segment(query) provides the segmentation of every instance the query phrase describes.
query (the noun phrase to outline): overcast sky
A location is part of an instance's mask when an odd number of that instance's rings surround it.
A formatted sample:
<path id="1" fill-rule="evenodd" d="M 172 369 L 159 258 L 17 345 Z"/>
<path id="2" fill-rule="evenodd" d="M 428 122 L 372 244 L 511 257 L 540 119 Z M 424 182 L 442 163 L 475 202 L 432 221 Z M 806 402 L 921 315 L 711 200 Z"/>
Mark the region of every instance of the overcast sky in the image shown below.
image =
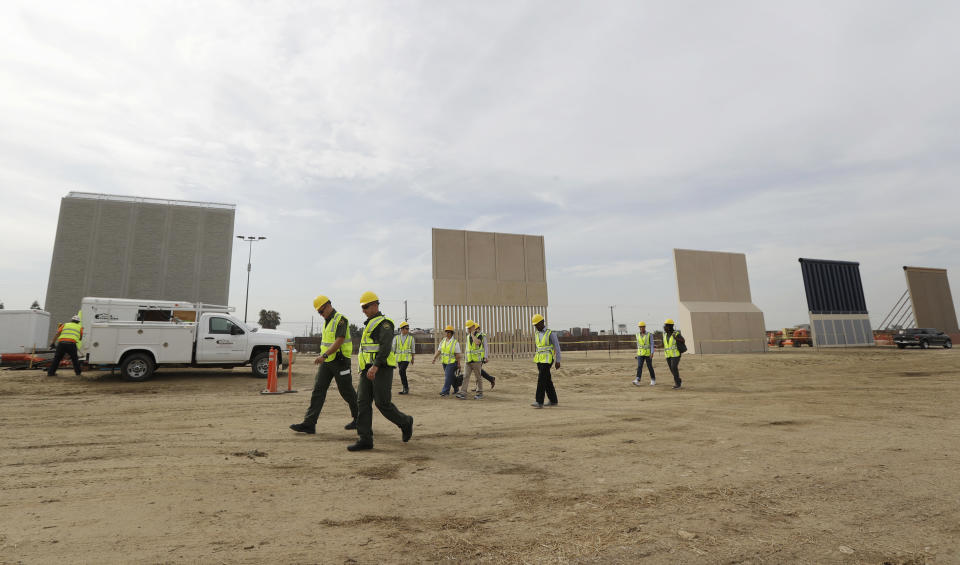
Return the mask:
<path id="1" fill-rule="evenodd" d="M 957 180 L 960 176 L 960 4 L 953 2 L 677 2 L 457 1 L 229 2 L 6 2 L 0 20 L 0 298 L 8 308 L 24 308 L 45 297 L 60 200 L 69 190 L 237 204 L 236 234 L 268 236 L 254 247 L 249 309 L 275 308 L 297 333 L 310 321 L 312 296 L 327 293 L 345 314 L 359 320 L 358 296 L 368 288 L 381 294 L 384 312 L 400 319 L 407 298 L 412 326 L 432 327 L 431 227 L 545 235 L 551 326 L 609 328 L 611 304 L 618 323 L 655 322 L 678 312 L 672 248 L 746 252 L 753 299 L 771 328 L 808 322 L 798 257 L 859 261 L 868 307 L 876 325 L 906 288 L 902 265 L 948 268 L 956 291 L 960 267 Z M 229 294 L 242 317 L 247 246 L 236 242 Z"/>

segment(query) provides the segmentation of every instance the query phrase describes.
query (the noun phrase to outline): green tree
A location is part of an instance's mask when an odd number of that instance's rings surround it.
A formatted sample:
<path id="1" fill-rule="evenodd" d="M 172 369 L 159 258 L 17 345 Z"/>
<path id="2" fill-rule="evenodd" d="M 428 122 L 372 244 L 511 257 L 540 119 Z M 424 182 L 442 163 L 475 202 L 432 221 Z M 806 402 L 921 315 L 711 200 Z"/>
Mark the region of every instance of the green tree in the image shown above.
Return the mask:
<path id="1" fill-rule="evenodd" d="M 42 308 L 41 307 L 38 301 L 35 300 L 30 307 L 30 309 L 35 310 L 39 310 Z"/>
<path id="2" fill-rule="evenodd" d="M 259 324 L 266 329 L 276 329 L 279 325 L 281 320 L 278 312 L 271 310 L 267 310 L 261 309 L 259 315 Z"/>

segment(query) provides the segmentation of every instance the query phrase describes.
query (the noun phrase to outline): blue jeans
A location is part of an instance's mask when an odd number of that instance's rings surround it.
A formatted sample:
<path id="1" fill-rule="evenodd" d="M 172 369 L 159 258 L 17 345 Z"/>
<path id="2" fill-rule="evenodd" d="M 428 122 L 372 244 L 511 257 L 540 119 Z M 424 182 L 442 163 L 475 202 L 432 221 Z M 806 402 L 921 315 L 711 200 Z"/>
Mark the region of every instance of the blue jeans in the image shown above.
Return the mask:
<path id="1" fill-rule="evenodd" d="M 636 376 L 636 380 L 640 381 L 642 375 L 644 363 L 648 368 L 649 372 L 651 381 L 655 381 L 655 374 L 652 363 L 652 356 L 637 356 L 638 363 Z"/>
<path id="2" fill-rule="evenodd" d="M 456 374 L 457 366 L 454 362 L 447 364 L 443 364 L 444 374 L 445 375 L 443 387 L 441 391 L 442 394 L 447 394 L 451 392 L 451 388 L 453 388 L 454 379 Z M 454 388 L 453 393 L 458 391 Z"/>

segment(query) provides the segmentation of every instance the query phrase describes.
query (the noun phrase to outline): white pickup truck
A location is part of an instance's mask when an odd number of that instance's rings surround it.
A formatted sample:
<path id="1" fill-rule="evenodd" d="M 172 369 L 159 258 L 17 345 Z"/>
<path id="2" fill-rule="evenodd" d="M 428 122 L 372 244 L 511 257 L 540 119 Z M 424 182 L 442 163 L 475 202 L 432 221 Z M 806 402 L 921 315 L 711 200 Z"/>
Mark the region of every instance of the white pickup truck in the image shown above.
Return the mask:
<path id="1" fill-rule="evenodd" d="M 251 327 L 230 314 L 234 308 L 187 302 L 86 297 L 81 302 L 82 324 L 84 331 L 80 355 L 88 364 L 119 369 L 123 377 L 132 381 L 148 380 L 159 366 L 177 366 L 227 368 L 251 365 L 254 376 L 266 378 L 268 369 L 269 349 L 278 349 L 278 366 L 293 359 L 285 359 L 287 350 L 293 346 L 293 336 L 288 332 Z"/>

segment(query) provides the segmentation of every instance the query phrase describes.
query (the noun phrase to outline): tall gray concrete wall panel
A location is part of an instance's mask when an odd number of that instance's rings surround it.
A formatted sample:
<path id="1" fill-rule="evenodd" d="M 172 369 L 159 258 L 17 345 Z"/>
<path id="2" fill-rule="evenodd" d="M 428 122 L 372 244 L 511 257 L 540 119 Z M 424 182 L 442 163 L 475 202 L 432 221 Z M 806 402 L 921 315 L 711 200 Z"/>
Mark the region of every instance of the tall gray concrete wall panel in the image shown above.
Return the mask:
<path id="1" fill-rule="evenodd" d="M 58 324 L 76 313 L 84 296 L 198 301 L 225 305 L 228 300 L 235 212 L 234 205 L 175 201 L 78 193 L 72 193 L 62 199 L 53 256 L 48 283 L 45 308 L 52 316 L 52 333 Z"/>
<path id="2" fill-rule="evenodd" d="M 904 269 L 917 327 L 926 328 L 935 328 L 948 333 L 956 333 L 960 332 L 954 303 L 946 271 L 945 269 L 914 267 L 905 266 Z"/>

